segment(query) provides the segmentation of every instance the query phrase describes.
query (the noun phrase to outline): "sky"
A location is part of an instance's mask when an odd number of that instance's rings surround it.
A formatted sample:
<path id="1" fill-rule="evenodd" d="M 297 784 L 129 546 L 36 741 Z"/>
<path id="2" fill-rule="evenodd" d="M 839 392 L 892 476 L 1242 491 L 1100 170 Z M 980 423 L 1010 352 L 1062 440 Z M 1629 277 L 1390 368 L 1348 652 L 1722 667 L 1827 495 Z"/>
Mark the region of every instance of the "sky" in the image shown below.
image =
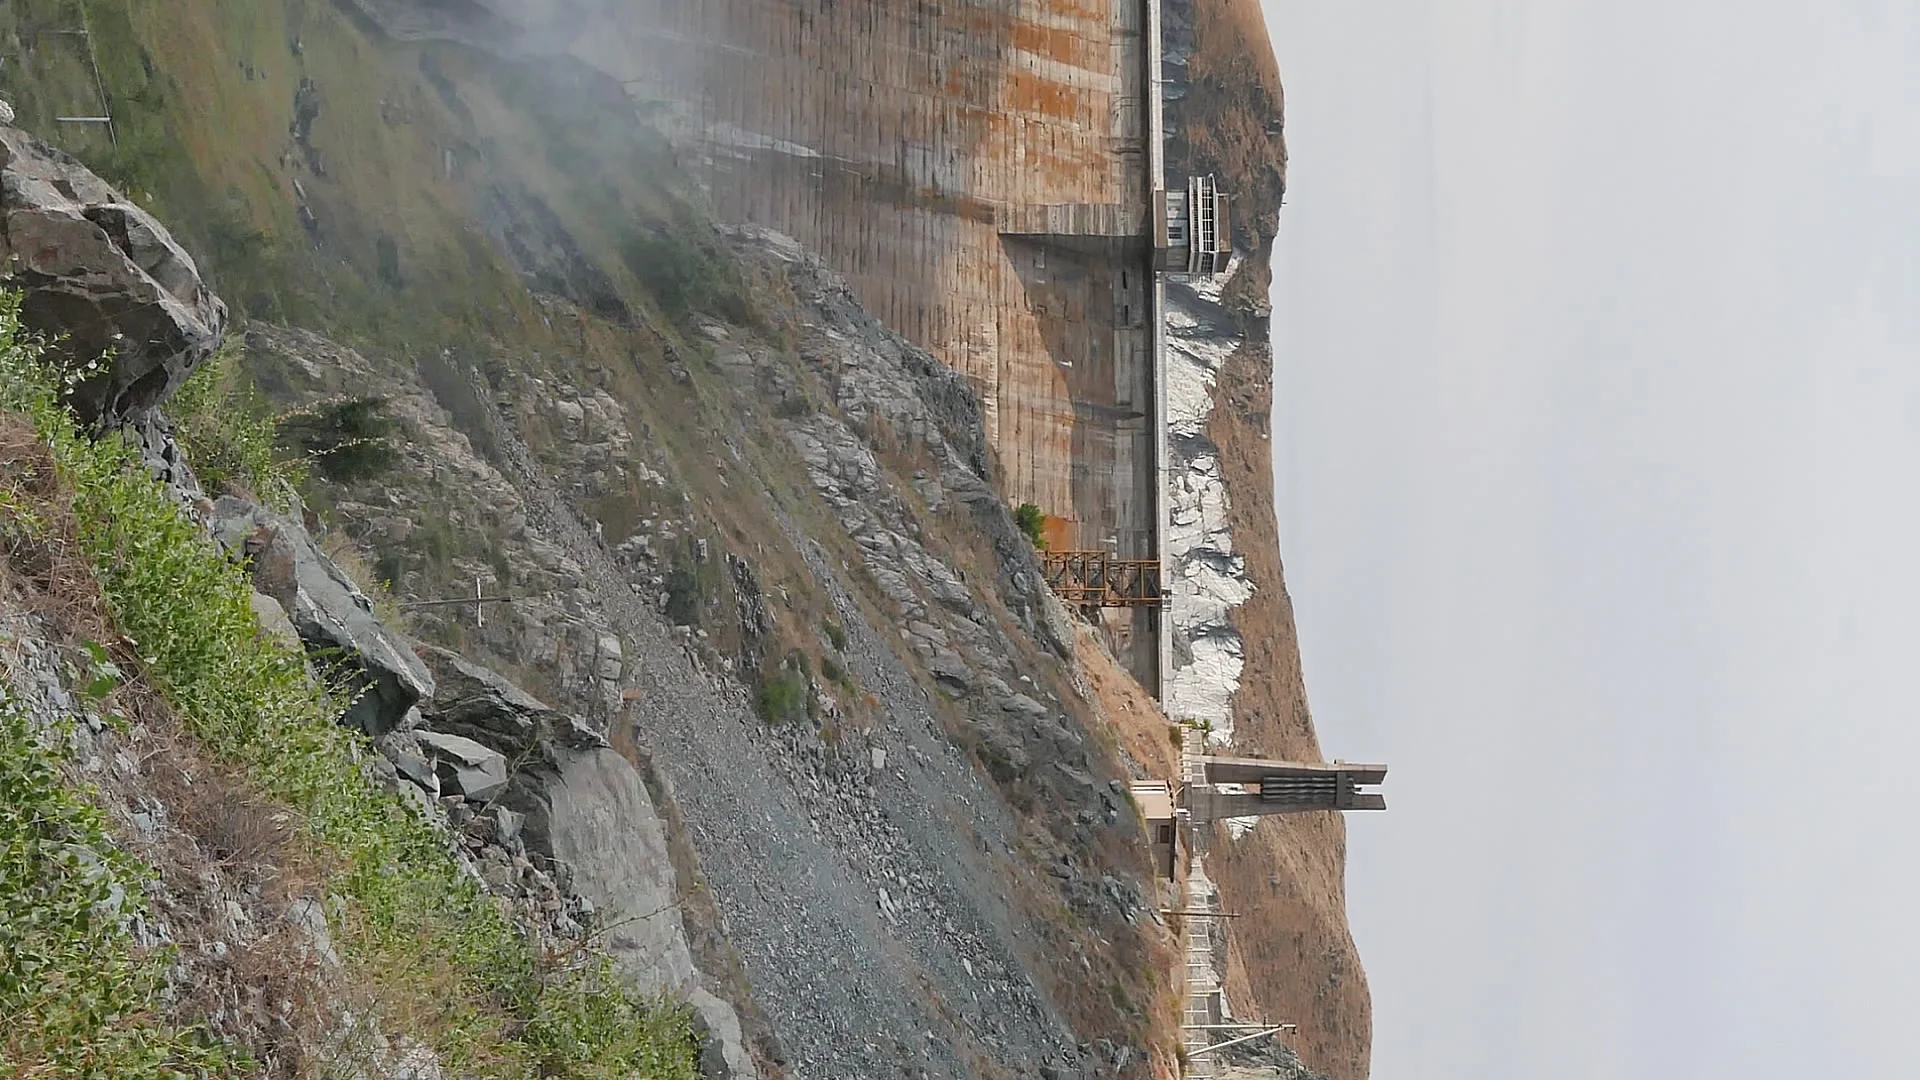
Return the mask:
<path id="1" fill-rule="evenodd" d="M 1920 1077 L 1920 830 L 1911 774 L 1920 759 L 1920 3 L 1664 0 L 1263 0 L 1286 91 L 1290 187 L 1274 261 L 1275 467 L 1282 541 L 1315 718 L 1327 756 L 1390 763 L 1387 814 L 1350 816 L 1349 911 L 1373 991 L 1376 1080 Z"/>

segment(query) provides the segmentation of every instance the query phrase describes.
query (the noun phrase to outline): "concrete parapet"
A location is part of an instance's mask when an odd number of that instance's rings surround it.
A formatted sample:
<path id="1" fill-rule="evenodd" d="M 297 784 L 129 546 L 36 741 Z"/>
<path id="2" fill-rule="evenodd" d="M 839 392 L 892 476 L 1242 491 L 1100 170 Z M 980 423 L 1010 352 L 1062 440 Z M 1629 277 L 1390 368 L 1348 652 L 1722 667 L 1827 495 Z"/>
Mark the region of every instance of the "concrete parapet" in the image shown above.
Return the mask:
<path id="1" fill-rule="evenodd" d="M 1179 802 L 1196 825 L 1224 819 L 1317 811 L 1383 811 L 1387 807 L 1381 794 L 1359 791 L 1361 786 L 1382 783 L 1388 769 L 1383 765 L 1323 764 L 1206 756 L 1182 760 L 1189 781 L 1182 788 Z"/>

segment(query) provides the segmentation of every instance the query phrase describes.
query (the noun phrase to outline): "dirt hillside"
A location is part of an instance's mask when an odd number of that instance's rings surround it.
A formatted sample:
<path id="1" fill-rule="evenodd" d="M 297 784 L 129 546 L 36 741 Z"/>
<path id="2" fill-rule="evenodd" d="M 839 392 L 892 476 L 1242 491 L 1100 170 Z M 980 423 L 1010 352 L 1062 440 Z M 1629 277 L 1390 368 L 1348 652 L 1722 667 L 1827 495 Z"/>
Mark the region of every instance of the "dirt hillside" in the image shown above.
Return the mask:
<path id="1" fill-rule="evenodd" d="M 1287 158 L 1283 128 L 1284 89 L 1257 0 L 1196 0 L 1191 6 L 1194 36 L 1187 94 L 1168 109 L 1168 128 L 1184 135 L 1169 147 L 1169 170 L 1217 174 L 1234 197 L 1236 246 L 1253 254 L 1228 288 L 1228 300 L 1247 338 L 1217 378 L 1208 436 L 1218 446 L 1230 500 L 1230 529 L 1257 591 L 1232 617 L 1246 645 L 1242 684 L 1233 701 L 1236 751 L 1304 760 L 1322 760 L 1302 675 L 1292 604 L 1287 592 L 1273 499 L 1271 450 L 1272 362 L 1268 322 L 1269 261 L 1285 188 Z M 1238 842 L 1217 842 L 1208 866 L 1228 910 L 1246 913 L 1233 923 L 1228 998 L 1240 1014 L 1300 1025 L 1294 1044 L 1308 1064 L 1340 1080 L 1361 1080 L 1368 1074 L 1371 1034 L 1370 996 L 1362 967 L 1348 930 L 1344 897 L 1345 827 L 1337 816 L 1270 819 Z"/>

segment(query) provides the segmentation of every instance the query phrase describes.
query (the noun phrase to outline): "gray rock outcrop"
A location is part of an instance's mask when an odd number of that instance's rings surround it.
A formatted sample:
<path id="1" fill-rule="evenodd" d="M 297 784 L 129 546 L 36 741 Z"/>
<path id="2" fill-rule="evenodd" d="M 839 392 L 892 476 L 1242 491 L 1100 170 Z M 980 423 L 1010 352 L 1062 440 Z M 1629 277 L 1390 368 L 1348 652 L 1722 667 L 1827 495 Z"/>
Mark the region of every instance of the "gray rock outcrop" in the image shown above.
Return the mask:
<path id="1" fill-rule="evenodd" d="M 470 739 L 440 732 L 422 731 L 417 736 L 420 742 L 432 755 L 442 791 L 463 796 L 467 800 L 484 803 L 493 800 L 508 787 L 508 762 L 503 754 Z"/>
<path id="2" fill-rule="evenodd" d="M 417 0 L 349 0 L 349 5 L 398 41 L 438 40 L 450 41 L 507 55 L 539 55 L 565 52 L 574 42 L 617 31 L 593 5 L 575 0 L 466 0 L 460 3 L 422 3 Z"/>
<path id="3" fill-rule="evenodd" d="M 503 677 L 449 650 L 431 646 L 418 646 L 414 653 L 430 672 L 434 687 L 432 698 L 423 708 L 432 730 L 467 737 L 510 756 L 548 764 L 556 762 L 561 751 L 605 748 L 607 740 L 576 718 L 551 709 Z"/>
<path id="4" fill-rule="evenodd" d="M 597 733 L 576 719 L 549 708 L 500 675 L 445 649 L 422 645 L 417 654 L 433 674 L 435 691 L 421 709 L 426 730 L 414 733 L 423 747 L 438 754 L 443 747 L 484 745 L 488 752 L 511 759 L 511 778 L 500 790 L 481 797 L 462 788 L 468 798 L 497 798 L 496 817 L 504 810 L 514 815 L 513 828 L 528 855 L 556 868 L 569 891 L 590 905 L 616 968 L 630 983 L 649 992 L 682 993 L 693 1008 L 702 1040 L 701 1075 L 718 1080 L 743 1080 L 757 1075 L 733 1007 L 706 989 L 692 959 L 679 909 L 676 881 L 663 825 L 638 771 Z M 442 788 L 449 776 L 442 757 Z"/>
<path id="5" fill-rule="evenodd" d="M 318 546 L 304 528 L 244 499 L 223 495 L 208 513 L 208 528 L 229 552 L 251 560 L 255 589 L 281 605 L 299 638 L 319 660 L 345 675 L 358 692 L 342 721 L 376 737 L 402 726 L 409 712 L 433 690 L 432 676 L 400 637 L 386 628 L 374 614 L 371 601 Z"/>
<path id="6" fill-rule="evenodd" d="M 104 358 L 103 369 L 73 393 L 70 406 L 86 422 L 141 417 L 162 401 L 219 343 L 228 315 L 224 303 L 206 287 L 193 260 L 162 225 L 72 158 L 11 127 L 0 125 L 0 257 L 7 265 L 4 284 L 23 292 L 22 322 L 49 338 L 54 358 L 74 369 Z"/>
<path id="7" fill-rule="evenodd" d="M 741 1079 L 757 1075 L 743 1044 L 739 1020 L 730 1006 L 702 986 L 685 937 L 664 829 L 637 771 L 613 749 L 567 750 L 539 788 L 536 799 L 545 815 L 546 855 L 571 868 L 573 891 L 593 903 L 605 932 L 602 940 L 619 971 L 635 985 L 650 990 L 682 993 L 696 1012 L 705 1038 L 700 1064 L 703 1077 Z"/>
<path id="8" fill-rule="evenodd" d="M 1326 1076 L 1307 1067 L 1292 1048 L 1272 1038 L 1236 1046 L 1217 1052 L 1218 1080 L 1329 1080 Z"/>

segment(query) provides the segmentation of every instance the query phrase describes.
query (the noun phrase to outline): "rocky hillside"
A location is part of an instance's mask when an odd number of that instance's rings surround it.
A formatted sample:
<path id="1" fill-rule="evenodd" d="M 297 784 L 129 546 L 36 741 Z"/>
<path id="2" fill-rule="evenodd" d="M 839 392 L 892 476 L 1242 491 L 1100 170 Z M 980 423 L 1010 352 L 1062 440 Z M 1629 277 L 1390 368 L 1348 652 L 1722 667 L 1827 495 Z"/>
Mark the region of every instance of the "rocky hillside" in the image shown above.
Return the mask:
<path id="1" fill-rule="evenodd" d="M 976 398 L 927 354 L 865 317 L 833 270 L 780 235 L 709 225 L 699 187 L 606 56 L 596 67 L 587 4 L 389 0 L 23 0 L 0 9 L 0 88 L 22 128 L 72 152 L 70 161 L 8 131 L 7 213 L 28 326 L 70 334 L 65 358 L 114 357 L 63 400 L 85 422 L 138 418 L 136 444 L 198 529 L 226 554 L 200 563 L 296 663 L 239 703 L 359 733 L 305 760 L 356 808 L 413 805 L 412 825 L 329 838 L 275 830 L 243 858 L 176 788 L 117 774 L 97 839 L 158 872 L 151 905 L 184 913 L 158 937 L 125 919 L 116 946 L 146 973 L 163 1022 L 292 1074 L 353 1051 L 390 1075 L 564 1075 L 660 1052 L 642 1075 L 825 1076 L 1161 1076 L 1176 1070 L 1171 944 L 1145 891 L 1137 822 L 1118 782 L 1160 753 L 1163 721 L 1049 598 L 997 492 Z M 1238 198 L 1236 271 L 1223 289 L 1174 296 L 1193 319 L 1196 404 L 1182 432 L 1210 560 L 1231 568 L 1201 637 L 1239 665 L 1218 702 L 1240 747 L 1317 758 L 1280 566 L 1267 459 L 1266 265 L 1286 175 L 1278 80 L 1251 0 L 1168 3 L 1172 29 L 1190 36 L 1171 167 L 1219 173 Z M 1298 1023 L 1305 1062 L 1344 1080 L 1366 1074 L 1367 995 L 1343 918 L 1339 821 L 1274 823 L 1217 850 L 1210 872 L 1239 911 L 1228 985 L 1237 1008 Z M 22 731 L 181 741 L 224 777 L 215 802 L 264 821 L 313 817 L 312 790 L 258 775 L 287 744 L 202 726 L 143 648 L 88 650 L 119 632 L 146 640 L 110 586 L 81 630 L 46 617 L 52 581 L 16 589 Z M 329 886 L 336 866 L 398 834 L 437 852 L 405 880 L 466 882 L 369 900 Z M 138 672 L 145 694 L 126 734 L 95 732 L 68 659 Z M 120 758 L 76 736 L 41 779 Z M 289 987 L 285 1008 L 245 997 L 256 959 Z M 378 928 L 443 908 L 453 914 L 404 947 Z M 524 980 L 494 979 L 475 942 L 494 942 Z M 355 700 L 344 710 L 312 698 L 307 667 Z M 193 964 L 154 967 L 164 937 L 198 950 Z M 528 1017 L 598 1018 L 573 1041 Z M 71 476 L 65 488 L 23 487 L 20 499 L 87 498 Z M 110 113 L 112 128 L 56 119 Z"/>
<path id="2" fill-rule="evenodd" d="M 1208 672 L 1186 713 L 1211 719 L 1237 752 L 1311 761 L 1324 760 L 1307 702 L 1273 502 L 1271 446 L 1272 358 L 1268 327 L 1271 248 L 1277 235 L 1286 175 L 1283 92 L 1259 5 L 1251 0 L 1170 0 L 1164 8 L 1172 33 L 1188 47 L 1169 51 L 1174 100 L 1168 105 L 1169 173 L 1216 174 L 1233 197 L 1236 258 L 1227 282 L 1201 289 L 1171 285 L 1168 302 L 1184 320 L 1173 328 L 1171 364 L 1205 392 L 1171 420 L 1178 459 L 1187 462 L 1195 531 L 1192 560 L 1221 571 L 1195 577 L 1206 584 L 1175 604 L 1199 630 L 1185 645 Z M 1229 927 L 1228 999 L 1252 1016 L 1300 1024 L 1295 1044 L 1305 1062 L 1341 1080 L 1366 1077 L 1371 1039 L 1370 996 L 1347 926 L 1344 893 L 1345 829 L 1338 816 L 1305 815 L 1269 819 L 1236 840 L 1215 844 L 1207 865 L 1228 909 L 1247 913 Z"/>
<path id="3" fill-rule="evenodd" d="M 1080 633 L 1042 587 L 1031 550 L 995 491 L 977 403 L 962 381 L 862 313 L 836 275 L 782 236 L 708 226 L 665 141 L 644 126 L 614 81 L 564 63 L 527 64 L 457 43 L 395 41 L 345 6 L 191 2 L 90 4 L 93 55 L 77 66 L 39 33 L 69 15 L 58 4 L 9 6 L 0 28 L 29 60 L 0 71 L 21 123 L 65 142 L 112 183 L 9 128 L 5 205 L 29 327 L 71 336 L 56 357 L 81 376 L 66 403 L 107 430 L 129 420 L 138 450 L 186 518 L 165 533 L 208 583 L 227 656 L 249 664 L 257 625 L 273 676 L 232 710 L 281 718 L 290 698 L 307 728 L 207 726 L 110 586 L 99 615 L 135 641 L 106 659 L 158 691 L 123 737 L 166 738 L 174 711 L 198 753 L 223 764 L 241 821 L 287 821 L 241 859 L 174 789 L 120 775 L 100 840 L 150 868 L 149 907 L 214 922 L 164 935 L 206 961 L 161 968 L 150 997 L 168 1025 L 275 1074 L 308 1075 L 359 1054 L 372 1075 L 542 1075 L 877 1076 L 1147 1076 L 1173 1071 L 1172 949 L 1152 904 L 1111 720 L 1071 656 Z M 376 886 L 391 835 L 453 884 L 392 900 Z M 96 61 L 116 132 L 62 128 Z M 44 409 L 37 430 L 107 478 L 125 462 L 116 442 L 69 441 Z M 387 823 L 339 838 L 321 789 Z M 32 731 L 93 729 L 51 689 Z M 293 740 L 325 786 L 269 783 Z M 114 638 L 31 626 L 32 655 Z M 132 920 L 116 948 L 151 965 L 165 943 Z M 78 332 L 106 316 L 113 359 L 104 372 L 80 369 L 101 345 Z M 83 743 L 58 751 L 54 772 L 120 759 Z M 158 582 L 134 549 L 106 545 L 98 561 Z M 249 998 L 256 961 L 300 992 Z M 147 820 L 168 843 L 199 852 L 176 867 L 143 840 Z M 524 956 L 527 981 L 496 985 L 488 959 Z M 315 864 L 294 874 L 303 820 L 322 832 Z M 448 938 L 393 933 L 446 911 Z M 352 888 L 335 880 L 372 843 Z M 307 668 L 343 696 L 319 697 Z"/>

